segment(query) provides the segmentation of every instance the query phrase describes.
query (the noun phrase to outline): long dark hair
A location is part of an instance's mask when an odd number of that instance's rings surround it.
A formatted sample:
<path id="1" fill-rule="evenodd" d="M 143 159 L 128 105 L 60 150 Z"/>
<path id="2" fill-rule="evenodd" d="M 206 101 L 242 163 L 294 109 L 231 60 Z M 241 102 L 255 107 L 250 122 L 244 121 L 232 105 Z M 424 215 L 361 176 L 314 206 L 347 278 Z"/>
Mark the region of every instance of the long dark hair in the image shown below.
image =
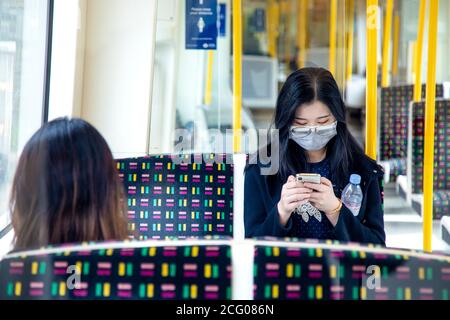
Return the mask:
<path id="1" fill-rule="evenodd" d="M 12 223 L 15 233 L 15 250 L 56 244 L 89 241 L 114 240 L 124 240 L 128 236 L 124 191 L 118 175 L 112 154 L 105 140 L 93 126 L 81 119 L 60 118 L 46 124 L 33 135 L 24 148 L 19 160 L 13 183 L 10 205 Z"/>
<path id="2" fill-rule="evenodd" d="M 355 156 L 365 157 L 363 150 L 358 144 L 347 128 L 345 106 L 337 84 L 331 73 L 327 70 L 322 68 L 303 68 L 294 72 L 288 77 L 281 90 L 278 97 L 272 128 L 279 129 L 279 153 L 280 163 L 278 177 L 285 182 L 289 175 L 308 170 L 309 166 L 304 149 L 289 138 L 289 129 L 293 122 L 297 108 L 304 104 L 309 104 L 315 101 L 320 101 L 328 107 L 337 121 L 337 135 L 327 145 L 327 157 L 330 161 L 332 180 L 336 185 L 341 187 L 348 182 L 349 171 L 353 163 Z"/>

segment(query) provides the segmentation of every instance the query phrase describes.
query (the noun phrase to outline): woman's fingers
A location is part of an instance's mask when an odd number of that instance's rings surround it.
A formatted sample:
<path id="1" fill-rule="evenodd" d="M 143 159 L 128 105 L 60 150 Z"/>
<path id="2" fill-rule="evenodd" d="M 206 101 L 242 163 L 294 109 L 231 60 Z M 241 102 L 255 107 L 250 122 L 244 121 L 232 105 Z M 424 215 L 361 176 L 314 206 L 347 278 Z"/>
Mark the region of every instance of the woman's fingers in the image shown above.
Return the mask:
<path id="1" fill-rule="evenodd" d="M 277 205 L 280 215 L 286 215 L 293 212 L 297 207 L 307 202 L 307 199 L 312 191 L 311 189 L 304 188 L 304 184 L 298 181 L 293 175 L 288 177 L 287 182 L 283 186 L 281 194 L 281 198 Z"/>
<path id="2" fill-rule="evenodd" d="M 296 181 L 290 181 L 292 182 L 287 182 L 284 186 L 285 189 L 292 189 L 297 187 L 297 185 Z"/>
<path id="3" fill-rule="evenodd" d="M 300 187 L 298 188 L 288 189 L 283 192 L 284 197 L 285 196 L 288 196 L 296 194 L 308 194 L 312 193 L 312 190 L 307 188 L 300 188 Z"/>
<path id="4" fill-rule="evenodd" d="M 287 189 L 297 188 L 300 187 L 304 187 L 304 184 L 303 183 L 296 180 L 288 182 L 283 186 Z"/>
<path id="5" fill-rule="evenodd" d="M 331 181 L 328 179 L 324 177 L 321 177 L 321 183 L 327 185 L 328 187 L 332 187 L 333 186 Z"/>
<path id="6" fill-rule="evenodd" d="M 301 201 L 309 199 L 310 195 L 311 194 L 291 194 L 293 195 L 286 196 L 285 199 L 286 202 L 289 203 Z"/>
<path id="7" fill-rule="evenodd" d="M 322 200 L 324 197 L 322 193 L 316 192 L 312 192 L 310 195 L 310 199 L 311 201 L 315 201 Z"/>
<path id="8" fill-rule="evenodd" d="M 300 206 L 308 202 L 308 200 L 303 200 L 299 201 L 293 202 L 287 205 L 286 208 L 287 208 L 289 212 L 293 212 L 294 211 Z"/>
<path id="9" fill-rule="evenodd" d="M 304 186 L 304 187 L 320 192 L 326 192 L 329 188 L 329 186 L 322 184 L 309 183 L 305 183 Z"/>

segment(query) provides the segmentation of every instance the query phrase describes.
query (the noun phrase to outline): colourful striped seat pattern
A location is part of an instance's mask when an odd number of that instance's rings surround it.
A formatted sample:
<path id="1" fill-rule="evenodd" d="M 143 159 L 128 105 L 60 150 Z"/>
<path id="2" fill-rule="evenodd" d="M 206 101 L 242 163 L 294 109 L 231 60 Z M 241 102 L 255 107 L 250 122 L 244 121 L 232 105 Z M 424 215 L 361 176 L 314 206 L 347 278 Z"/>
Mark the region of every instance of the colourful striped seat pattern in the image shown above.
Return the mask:
<path id="1" fill-rule="evenodd" d="M 380 118 L 380 160 L 384 161 L 392 159 L 406 159 L 407 155 L 408 133 L 409 109 L 409 104 L 413 99 L 414 85 L 401 85 L 399 86 L 386 87 L 381 89 Z M 391 174 L 391 179 L 395 180 L 396 176 L 406 174 L 406 166 L 401 166 Z M 443 86 L 439 84 L 436 88 L 436 97 L 443 97 Z M 425 86 L 423 86 L 422 93 L 423 99 L 426 94 Z"/>
<path id="2" fill-rule="evenodd" d="M 135 237 L 141 240 L 146 239 L 161 239 L 211 235 L 232 236 L 233 232 L 233 165 L 229 155 L 203 155 L 184 155 L 181 162 L 179 154 L 175 156 L 167 155 L 117 160 L 117 167 L 125 188 L 128 206 L 129 229 Z"/>
<path id="3" fill-rule="evenodd" d="M 110 249 L 74 252 L 70 251 L 57 254 L 39 255 L 5 259 L 0 262 L 0 299 L 59 299 L 63 300 L 80 299 L 134 299 L 231 299 L 231 259 L 229 246 L 219 245 L 217 246 L 187 246 Z M 75 280 L 78 273 L 80 281 Z"/>
<path id="4" fill-rule="evenodd" d="M 444 216 L 450 216 L 450 190 L 436 190 L 433 194 L 433 219 L 440 219 Z"/>
<path id="5" fill-rule="evenodd" d="M 407 154 L 408 126 L 409 108 L 409 104 L 413 99 L 413 95 L 414 89 L 413 85 L 402 85 L 398 86 L 386 87 L 381 89 L 380 118 L 381 116 L 380 141 L 380 160 L 388 160 L 394 158 L 406 158 Z M 443 97 L 443 85 L 436 85 L 436 97 Z M 427 88 L 423 85 L 422 93 L 422 97 L 425 98 Z"/>
<path id="6" fill-rule="evenodd" d="M 397 255 L 354 250 L 356 251 L 334 249 L 261 246 L 256 246 L 255 251 L 254 280 L 254 299 L 286 299 L 319 300 L 407 300 L 425 299 L 449 300 L 450 288 L 450 259 L 442 260 L 425 259 L 406 255 Z"/>
<path id="7" fill-rule="evenodd" d="M 434 177 L 434 204 L 433 213 L 434 219 L 439 219 L 443 216 L 450 215 L 450 100 L 437 99 L 436 103 L 435 124 L 435 136 Z M 421 102 L 413 104 L 412 127 L 412 148 L 413 152 L 412 157 L 412 193 L 423 193 L 423 172 L 424 150 L 424 129 L 425 107 L 425 102 Z"/>
<path id="8" fill-rule="evenodd" d="M 434 189 L 442 190 L 450 190 L 450 100 L 436 100 L 435 125 L 435 147 Z M 412 134 L 413 138 L 412 173 L 412 187 L 413 193 L 423 193 L 423 171 L 424 149 L 424 133 L 425 127 L 424 123 L 425 113 L 425 102 L 422 102 L 413 104 L 413 127 Z"/>

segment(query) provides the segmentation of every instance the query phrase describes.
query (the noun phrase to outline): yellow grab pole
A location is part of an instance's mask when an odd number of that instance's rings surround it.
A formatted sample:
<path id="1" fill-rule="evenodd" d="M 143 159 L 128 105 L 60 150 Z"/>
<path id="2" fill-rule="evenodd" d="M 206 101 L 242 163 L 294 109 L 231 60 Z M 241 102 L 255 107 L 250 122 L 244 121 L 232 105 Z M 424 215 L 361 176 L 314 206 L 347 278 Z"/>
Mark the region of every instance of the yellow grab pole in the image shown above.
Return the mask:
<path id="1" fill-rule="evenodd" d="M 279 7 L 278 3 L 274 0 L 270 0 L 268 6 L 267 22 L 268 38 L 268 52 L 271 57 L 277 57 L 277 38 L 278 34 L 279 14 Z"/>
<path id="2" fill-rule="evenodd" d="M 306 45 L 307 23 L 307 16 L 308 0 L 297 0 L 297 17 L 298 21 L 297 25 L 298 31 L 297 35 L 298 35 L 297 39 L 298 45 L 299 50 L 297 58 L 297 64 L 299 68 L 303 68 L 305 66 L 306 54 Z"/>
<path id="3" fill-rule="evenodd" d="M 336 34 L 337 12 L 337 0 L 331 0 L 329 28 L 329 70 L 335 77 L 336 65 Z"/>
<path id="4" fill-rule="evenodd" d="M 233 50 L 234 57 L 233 62 L 233 152 L 238 154 L 241 150 L 241 133 L 242 121 L 241 117 L 242 107 L 242 4 L 241 0 L 233 0 Z"/>
<path id="5" fill-rule="evenodd" d="M 207 53 L 207 72 L 205 85 L 205 89 L 204 104 L 207 105 L 211 105 L 212 101 L 212 92 L 213 72 L 214 52 L 213 50 L 209 50 Z"/>
<path id="6" fill-rule="evenodd" d="M 345 62 L 343 64 L 342 61 L 345 61 L 344 54 L 345 54 L 345 18 L 346 14 L 345 9 L 346 8 L 345 1 L 340 0 L 342 1 L 338 1 L 337 12 L 337 21 L 336 34 L 337 40 L 336 51 L 336 55 L 334 59 L 335 63 L 335 77 L 340 88 L 344 90 L 345 84 L 345 74 L 346 76 Z M 336 61 L 339 61 L 339 64 L 336 64 Z"/>
<path id="7" fill-rule="evenodd" d="M 392 75 L 393 77 L 398 75 L 398 63 L 399 51 L 400 31 L 400 17 L 398 13 L 396 13 L 394 17 L 394 35 L 393 42 L 392 63 Z"/>
<path id="8" fill-rule="evenodd" d="M 267 6 L 267 13 L 266 20 L 267 28 L 267 32 L 268 50 L 269 56 L 274 57 L 275 51 L 276 51 L 274 48 L 275 46 L 273 22 L 273 0 L 270 0 Z"/>
<path id="9" fill-rule="evenodd" d="M 367 0 L 366 19 L 366 80 L 366 129 L 365 144 L 366 154 L 372 159 L 376 160 L 376 150 L 377 116 L 377 48 L 378 10 L 378 0 Z"/>
<path id="10" fill-rule="evenodd" d="M 354 11 L 355 7 L 354 0 L 349 0 L 349 6 L 348 10 L 349 14 L 348 37 L 347 48 L 347 62 L 346 79 L 347 81 L 351 80 L 352 75 L 353 71 L 353 57 L 354 25 Z"/>
<path id="11" fill-rule="evenodd" d="M 435 109 L 436 73 L 437 31 L 438 12 L 439 0 L 430 0 L 428 47 L 427 80 L 426 87 L 425 129 L 424 136 L 424 169 L 423 173 L 424 189 L 423 224 L 423 250 L 427 252 L 432 252 L 432 230 L 433 208 L 433 192 L 434 170 L 434 152 L 435 130 Z"/>
<path id="12" fill-rule="evenodd" d="M 383 88 L 389 86 L 389 63 L 390 65 L 389 57 L 391 37 L 392 22 L 393 8 L 393 0 L 387 0 L 386 12 L 384 24 L 383 46 L 382 67 L 382 80 L 381 84 Z"/>
<path id="13" fill-rule="evenodd" d="M 285 60 L 286 70 L 290 70 L 291 47 L 290 31 L 291 19 L 291 5 L 290 0 L 286 0 L 283 4 L 283 11 L 286 22 L 287 27 L 284 35 L 285 39 L 284 38 Z"/>
<path id="14" fill-rule="evenodd" d="M 422 70 L 421 72 L 422 56 L 423 42 L 425 21 L 426 9 L 426 0 L 421 0 L 420 4 L 419 13 L 419 17 L 418 32 L 415 53 L 414 57 L 415 59 L 414 64 L 415 76 L 414 97 L 414 101 L 417 102 L 421 101 L 422 97 Z"/>

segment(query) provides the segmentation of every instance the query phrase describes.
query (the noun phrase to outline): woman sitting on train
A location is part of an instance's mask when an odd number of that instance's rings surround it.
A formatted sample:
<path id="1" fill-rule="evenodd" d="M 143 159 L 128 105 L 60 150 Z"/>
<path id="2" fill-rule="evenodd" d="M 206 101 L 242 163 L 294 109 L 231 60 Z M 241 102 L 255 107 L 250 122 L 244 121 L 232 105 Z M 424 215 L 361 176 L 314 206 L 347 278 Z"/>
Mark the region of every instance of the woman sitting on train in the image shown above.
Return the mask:
<path id="1" fill-rule="evenodd" d="M 382 198 L 380 187 L 380 180 L 384 174 L 381 168 L 374 160 L 367 157 L 347 128 L 345 106 L 337 84 L 330 72 L 321 68 L 303 68 L 291 74 L 280 91 L 277 102 L 273 126 L 279 132 L 279 168 L 277 174 L 265 175 L 261 174 L 262 161 L 247 166 L 245 176 L 244 207 L 245 232 L 247 237 L 270 236 L 338 240 L 346 242 L 372 243 L 385 245 Z M 351 174 L 360 174 L 363 197 L 359 212 L 354 215 L 342 202 L 340 198 L 342 191 L 348 183 Z M 302 183 L 295 178 L 297 173 L 313 173 L 321 175 L 320 183 Z M 270 155 L 273 162 L 274 156 Z"/>
<path id="2" fill-rule="evenodd" d="M 22 250 L 28 248 L 59 244 L 89 241 L 120 240 L 126 239 L 128 234 L 126 212 L 123 187 L 120 181 L 112 154 L 105 140 L 97 130 L 87 122 L 80 119 L 59 118 L 46 124 L 33 135 L 24 148 L 19 160 L 13 183 L 10 205 L 12 226 L 14 230 L 14 250 Z"/>

